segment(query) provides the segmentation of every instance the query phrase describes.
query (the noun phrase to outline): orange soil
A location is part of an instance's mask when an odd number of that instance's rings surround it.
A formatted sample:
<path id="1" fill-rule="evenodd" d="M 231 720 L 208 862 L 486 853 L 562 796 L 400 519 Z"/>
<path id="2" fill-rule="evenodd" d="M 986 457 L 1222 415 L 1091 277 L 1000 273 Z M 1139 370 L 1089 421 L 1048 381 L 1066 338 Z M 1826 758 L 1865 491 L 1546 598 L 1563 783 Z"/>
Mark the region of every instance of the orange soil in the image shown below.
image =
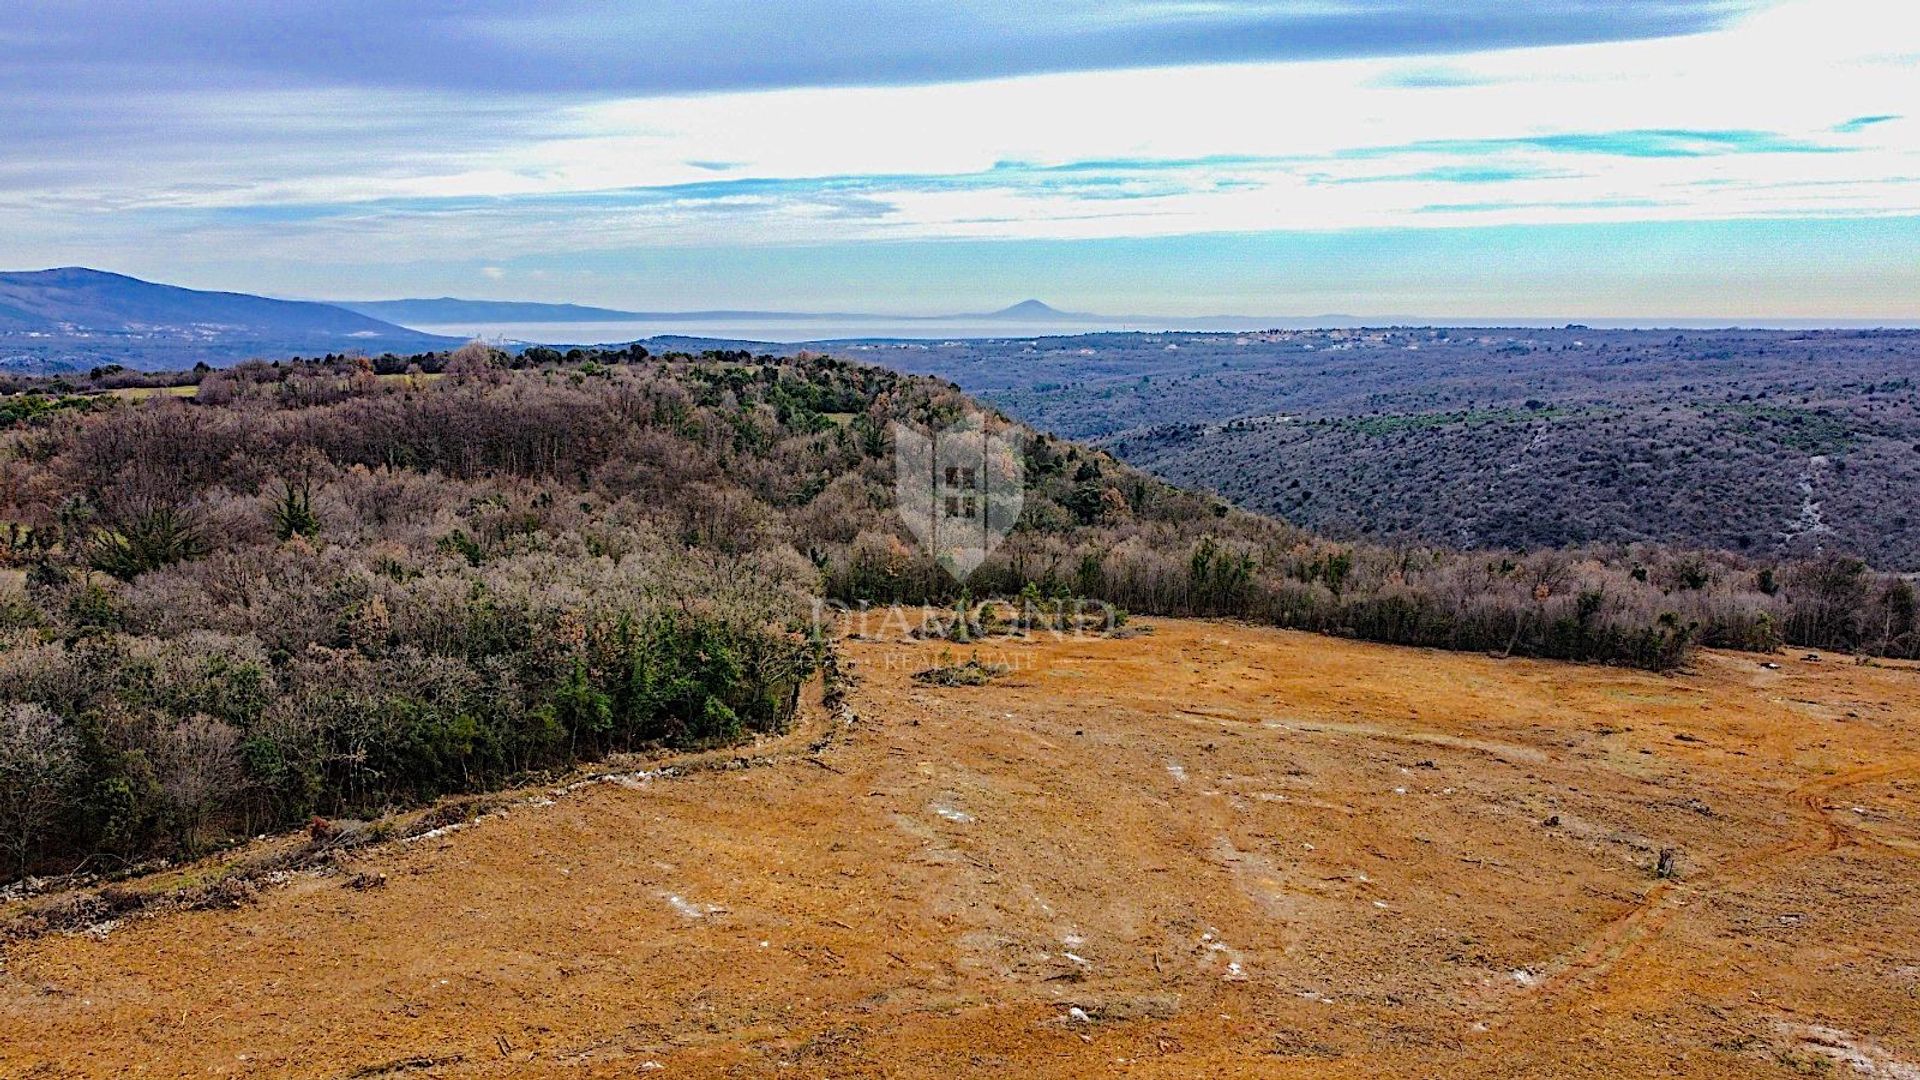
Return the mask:
<path id="1" fill-rule="evenodd" d="M 1920 669 L 1787 659 L 1773 672 L 1748 655 L 1708 654 L 1680 677 L 1382 647 L 1226 624 L 1156 620 L 1149 636 L 982 645 L 1016 671 L 986 688 L 925 689 L 907 678 L 939 645 L 855 640 L 857 725 L 815 757 L 798 736 L 770 766 L 526 793 L 502 817 L 365 855 L 354 868 L 387 874 L 385 889 L 350 891 L 340 875 L 303 874 L 242 910 L 163 915 L 13 946 L 0 960 L 0 1076 L 1008 1076 L 1790 1075 L 1815 1068 L 1920 1077 Z M 1676 849 L 1679 875 L 1663 882 L 1651 870 L 1662 848 Z"/>

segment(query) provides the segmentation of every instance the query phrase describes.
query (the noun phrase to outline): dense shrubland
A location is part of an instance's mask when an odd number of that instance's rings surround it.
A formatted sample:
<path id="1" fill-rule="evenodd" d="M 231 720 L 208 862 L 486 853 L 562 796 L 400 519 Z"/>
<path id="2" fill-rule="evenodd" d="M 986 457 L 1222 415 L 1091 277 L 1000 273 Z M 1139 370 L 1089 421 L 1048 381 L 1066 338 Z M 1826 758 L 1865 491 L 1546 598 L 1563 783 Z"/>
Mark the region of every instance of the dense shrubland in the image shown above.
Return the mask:
<path id="1" fill-rule="evenodd" d="M 942 604 L 1002 595 L 1042 613 L 1078 597 L 1133 613 L 1228 616 L 1391 642 L 1672 668 L 1696 642 L 1766 650 L 1786 642 L 1915 654 L 1913 590 L 1845 559 L 1779 566 L 1641 547 L 1507 556 L 1332 543 L 1152 479 L 1098 452 L 1037 434 L 1022 443 L 1028 486 L 1020 527 L 962 587 L 914 546 L 893 507 L 892 422 L 944 425 L 972 407 L 951 385 L 813 356 L 780 362 L 738 354 L 656 358 L 634 351 L 513 359 L 472 346 L 434 365 L 329 361 L 198 373 L 199 396 L 38 411 L 0 433 L 0 552 L 18 579 L 0 587 L 0 873 L 189 851 L 312 816 L 360 815 L 631 747 L 714 743 L 783 726 L 821 656 L 815 602 Z"/>

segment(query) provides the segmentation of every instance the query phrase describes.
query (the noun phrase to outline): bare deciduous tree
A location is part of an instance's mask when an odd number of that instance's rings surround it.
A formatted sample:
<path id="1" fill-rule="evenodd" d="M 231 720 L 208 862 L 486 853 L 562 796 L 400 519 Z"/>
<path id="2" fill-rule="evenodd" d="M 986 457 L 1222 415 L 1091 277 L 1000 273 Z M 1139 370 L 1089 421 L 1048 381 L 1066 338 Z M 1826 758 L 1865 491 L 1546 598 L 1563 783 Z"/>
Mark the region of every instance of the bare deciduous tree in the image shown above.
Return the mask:
<path id="1" fill-rule="evenodd" d="M 0 710 L 0 832 L 16 873 L 25 873 L 62 807 L 64 791 L 77 769 L 76 738 L 48 708 L 34 703 L 15 703 Z"/>

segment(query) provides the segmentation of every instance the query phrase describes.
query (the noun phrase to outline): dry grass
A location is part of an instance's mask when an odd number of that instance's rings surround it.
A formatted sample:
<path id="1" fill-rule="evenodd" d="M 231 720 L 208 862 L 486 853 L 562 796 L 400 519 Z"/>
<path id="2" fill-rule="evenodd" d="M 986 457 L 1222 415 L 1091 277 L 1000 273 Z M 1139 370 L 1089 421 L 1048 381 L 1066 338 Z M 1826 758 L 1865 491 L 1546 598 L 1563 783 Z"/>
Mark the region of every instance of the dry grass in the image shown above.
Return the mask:
<path id="1" fill-rule="evenodd" d="M 124 387 L 106 391 L 107 395 L 129 401 L 142 401 L 164 396 L 168 397 L 191 398 L 197 396 L 199 388 L 196 384 L 160 387 Z"/>
<path id="2" fill-rule="evenodd" d="M 126 387 L 105 391 L 108 395 L 130 401 L 142 401 L 162 396 L 184 398 L 192 398 L 198 395 L 199 387 L 195 385 L 160 387 Z M 444 373 L 423 373 L 416 374 L 400 373 L 377 375 L 380 381 L 393 385 L 426 386 L 445 378 Z"/>

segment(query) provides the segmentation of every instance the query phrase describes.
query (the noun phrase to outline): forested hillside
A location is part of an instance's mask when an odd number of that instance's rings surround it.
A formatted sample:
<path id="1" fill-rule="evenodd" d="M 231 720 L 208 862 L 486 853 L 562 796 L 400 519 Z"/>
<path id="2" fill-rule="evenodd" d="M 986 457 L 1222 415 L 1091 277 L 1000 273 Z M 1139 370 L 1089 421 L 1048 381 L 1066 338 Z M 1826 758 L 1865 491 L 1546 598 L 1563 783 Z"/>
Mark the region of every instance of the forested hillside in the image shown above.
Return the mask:
<path id="1" fill-rule="evenodd" d="M 240 293 L 192 290 L 80 267 L 0 274 L 0 370 L 27 372 L 80 371 L 96 364 L 115 363 L 148 370 L 182 367 L 196 362 L 228 363 L 250 357 L 339 350 L 443 349 L 458 343 L 329 304 L 275 299 Z"/>
<path id="2" fill-rule="evenodd" d="M 363 814 L 618 750 L 654 744 L 711 744 L 784 725 L 824 650 L 815 601 L 941 603 L 988 596 L 1091 597 L 1137 613 L 1220 615 L 1384 641 L 1670 669 L 1697 643 L 1766 649 L 1786 641 L 1914 654 L 1913 590 L 1847 559 L 1786 563 L 1637 546 L 1521 555 L 1330 541 L 1154 479 L 1098 451 L 1028 431 L 1021 445 L 1028 487 L 1019 529 L 963 587 L 916 547 L 894 507 L 893 423 L 941 426 L 975 407 L 951 384 L 829 358 L 530 352 L 517 358 L 472 345 L 451 356 L 246 366 L 196 375 L 198 395 L 116 399 L 83 380 L 16 381 L 0 415 L 0 507 L 11 579 L 0 591 L 0 821 L 7 873 L 189 850 L 318 815 Z"/>

